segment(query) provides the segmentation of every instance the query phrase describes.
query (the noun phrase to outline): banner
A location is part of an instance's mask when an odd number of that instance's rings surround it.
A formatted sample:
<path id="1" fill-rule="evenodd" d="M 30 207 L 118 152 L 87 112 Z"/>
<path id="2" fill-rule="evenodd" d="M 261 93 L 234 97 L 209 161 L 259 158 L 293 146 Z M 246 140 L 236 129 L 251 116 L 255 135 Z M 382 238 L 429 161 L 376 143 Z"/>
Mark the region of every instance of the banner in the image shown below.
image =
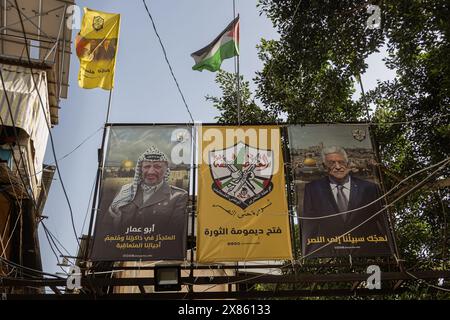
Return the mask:
<path id="1" fill-rule="evenodd" d="M 204 126 L 199 129 L 199 139 L 201 144 L 199 148 L 198 224 L 197 233 L 197 262 L 268 260 L 287 259 L 292 258 L 288 211 L 284 173 L 284 165 L 281 149 L 280 128 L 276 126 L 216 126 Z"/>
<path id="2" fill-rule="evenodd" d="M 89 89 L 99 87 L 110 91 L 114 85 L 114 76 L 120 25 L 120 15 L 107 13 L 84 8 L 84 14 L 81 29 L 76 38 L 76 52 L 80 62 L 80 67 L 78 79 L 80 87 Z"/>
<path id="3" fill-rule="evenodd" d="M 388 226 L 386 211 L 382 209 L 384 203 L 376 175 L 376 162 L 367 125 L 294 125 L 288 127 L 288 132 L 292 167 L 294 172 L 297 205 L 300 221 L 302 252 L 304 257 L 373 256 L 392 255 L 392 241 Z"/>
<path id="4" fill-rule="evenodd" d="M 109 138 L 101 187 L 99 204 L 95 227 L 94 240 L 91 257 L 95 261 L 138 260 L 183 260 L 186 253 L 186 246 L 188 214 L 186 210 L 188 198 L 191 155 L 191 127 L 175 126 L 118 126 L 109 128 Z"/>

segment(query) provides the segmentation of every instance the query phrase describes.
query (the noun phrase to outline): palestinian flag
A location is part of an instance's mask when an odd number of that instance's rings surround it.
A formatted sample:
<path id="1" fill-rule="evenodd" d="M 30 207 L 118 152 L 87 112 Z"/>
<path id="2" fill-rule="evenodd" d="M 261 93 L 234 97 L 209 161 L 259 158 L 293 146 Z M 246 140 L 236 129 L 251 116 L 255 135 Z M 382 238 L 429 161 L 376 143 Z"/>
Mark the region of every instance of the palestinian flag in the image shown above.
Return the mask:
<path id="1" fill-rule="evenodd" d="M 222 33 L 217 36 L 209 45 L 191 54 L 195 61 L 195 65 L 191 69 L 201 71 L 204 69 L 214 72 L 220 69 L 221 64 L 223 60 L 239 55 L 239 14 L 225 29 Z"/>

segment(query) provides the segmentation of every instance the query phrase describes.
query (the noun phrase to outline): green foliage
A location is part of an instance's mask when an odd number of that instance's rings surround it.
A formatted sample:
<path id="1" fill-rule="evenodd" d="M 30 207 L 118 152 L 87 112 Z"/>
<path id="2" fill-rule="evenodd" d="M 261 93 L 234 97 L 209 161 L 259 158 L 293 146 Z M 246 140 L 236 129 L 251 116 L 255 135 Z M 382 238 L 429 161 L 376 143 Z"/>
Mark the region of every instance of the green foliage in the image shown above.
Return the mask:
<path id="1" fill-rule="evenodd" d="M 214 107 L 218 109 L 221 113 L 220 117 L 216 117 L 218 123 L 238 123 L 237 92 L 236 76 L 234 74 L 221 70 L 216 75 L 216 81 L 223 93 L 222 97 L 206 96 L 206 100 L 212 102 Z M 243 76 L 240 76 L 240 110 L 241 122 L 242 124 L 255 123 L 264 123 L 273 122 L 277 119 L 258 107 L 253 99 L 252 99 L 248 81 L 244 81 Z"/>
<path id="2" fill-rule="evenodd" d="M 258 6 L 261 12 L 269 17 L 280 34 L 280 40 L 261 40 L 259 47 L 259 57 L 264 63 L 263 69 L 257 73 L 254 80 L 257 85 L 256 97 L 262 102 L 266 111 L 274 118 L 286 114 L 288 122 L 307 123 L 365 120 L 367 103 L 374 107 L 371 121 L 378 124 L 373 127 L 386 191 L 414 172 L 450 157 L 450 40 L 450 5 L 448 0 L 396 0 L 370 1 L 381 8 L 381 29 L 369 29 L 366 24 L 368 17 L 366 0 L 259 0 Z M 450 169 L 448 165 L 419 189 L 395 204 L 392 213 L 401 258 L 405 261 L 405 266 L 411 270 L 449 270 L 449 252 L 450 190 L 447 184 L 439 189 L 433 185 L 433 181 L 449 179 Z M 381 82 L 357 101 L 352 98 L 357 80 L 367 69 L 366 59 L 371 54 L 379 51 L 383 46 L 387 49 L 386 66 L 396 72 L 395 80 Z M 221 122 L 236 122 L 231 107 L 234 96 L 231 80 L 218 75 L 217 81 L 224 92 L 224 97 L 213 101 L 218 109 L 222 111 Z M 411 288 L 414 292 L 402 295 L 386 296 L 395 299 L 409 299 L 450 298 L 449 293 L 435 292 L 424 284 L 416 282 Z M 262 112 L 250 97 L 247 82 L 243 100 L 250 113 L 255 112 L 251 120 L 258 120 Z M 405 184 L 389 201 L 411 189 L 432 171 L 428 171 Z M 322 269 L 308 271 L 327 273 L 334 270 Z M 416 121 L 411 123 L 400 123 L 406 121 Z M 382 124 L 388 122 L 396 124 Z"/>
<path id="3" fill-rule="evenodd" d="M 260 47 L 260 57 L 265 63 L 263 70 L 257 74 L 258 91 L 257 95 L 272 112 L 287 112 L 289 120 L 296 122 L 353 121 L 364 117 L 364 104 L 369 103 L 375 106 L 372 122 L 400 122 L 430 118 L 430 120 L 412 123 L 375 126 L 374 131 L 385 175 L 384 179 L 387 191 L 404 178 L 425 167 L 449 157 L 450 151 L 449 126 L 450 96 L 450 43 L 450 7 L 447 1 L 405 0 L 399 1 L 387 0 L 377 3 L 381 8 L 382 16 L 381 29 L 367 29 L 366 1 L 300 1 L 290 1 L 260 0 L 260 9 L 268 15 L 281 34 L 280 41 L 262 41 Z M 431 189 L 426 185 L 397 204 L 393 212 L 399 249 L 406 266 L 415 269 L 448 269 L 449 233 L 449 188 Z M 364 100 L 352 101 L 352 97 L 355 81 L 366 69 L 365 59 L 385 44 L 387 48 L 386 65 L 397 72 L 394 81 L 379 82 L 376 88 L 367 93 Z M 390 298 L 423 298 L 436 296 L 428 292 L 428 287 L 422 284 L 414 288 L 416 294 Z M 402 193 L 410 189 L 426 176 L 422 174 L 405 187 Z M 448 165 L 437 176 L 441 179 L 449 177 L 450 170 Z"/>
<path id="4" fill-rule="evenodd" d="M 263 70 L 257 73 L 255 81 L 259 85 L 257 95 L 266 106 L 274 112 L 287 112 L 289 122 L 313 122 L 354 121 L 361 118 L 365 113 L 363 105 L 360 101 L 352 101 L 354 90 L 354 79 L 366 70 L 367 66 L 365 60 L 369 54 L 376 52 L 383 39 L 381 32 L 377 30 L 366 30 L 365 25 L 368 15 L 365 15 L 365 1 L 282 1 L 260 0 L 260 8 L 272 20 L 281 35 L 280 41 L 261 41 L 259 57 L 265 64 Z"/>

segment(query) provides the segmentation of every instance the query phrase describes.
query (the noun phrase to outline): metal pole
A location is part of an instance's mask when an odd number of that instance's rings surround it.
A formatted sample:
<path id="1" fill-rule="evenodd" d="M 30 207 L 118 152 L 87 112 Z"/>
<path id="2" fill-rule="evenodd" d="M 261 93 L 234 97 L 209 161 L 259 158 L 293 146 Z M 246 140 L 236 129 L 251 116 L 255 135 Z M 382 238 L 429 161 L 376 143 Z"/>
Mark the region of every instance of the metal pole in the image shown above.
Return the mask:
<path id="1" fill-rule="evenodd" d="M 288 213 L 289 214 L 291 234 L 291 240 L 292 246 L 294 253 L 294 260 L 298 260 L 297 251 L 297 240 L 295 236 L 295 231 L 294 210 L 292 210 L 295 204 L 294 203 L 292 195 L 292 187 L 293 181 L 291 180 L 292 168 L 291 158 L 288 147 L 288 127 L 280 127 L 281 135 L 283 143 L 282 148 L 283 154 L 281 155 L 284 159 L 285 177 L 285 182 L 288 187 L 287 188 Z M 299 227 L 299 234 L 300 232 L 300 225 Z M 295 187 L 295 181 L 294 182 L 294 189 Z M 295 175 L 293 179 L 295 180 Z"/>
<path id="2" fill-rule="evenodd" d="M 238 118 L 238 125 L 242 124 L 241 123 L 241 119 L 240 96 L 240 87 L 239 70 L 239 54 L 237 57 L 237 100 Z"/>
<path id="3" fill-rule="evenodd" d="M 367 117 L 366 121 L 368 124 L 371 120 L 370 121 L 369 107 L 365 98 L 365 94 L 360 74 L 358 74 L 358 80 L 360 85 L 362 98 L 363 98 L 366 109 L 366 117 Z"/>
<path id="4" fill-rule="evenodd" d="M 92 204 L 91 214 L 88 233 L 86 241 L 86 250 L 84 256 L 84 260 L 87 261 L 89 254 L 89 248 L 90 240 L 92 232 L 95 213 L 97 208 L 97 203 L 98 193 L 100 185 L 102 179 L 103 167 L 103 155 L 105 142 L 106 138 L 107 124 L 109 120 L 109 116 L 111 107 L 112 97 L 112 90 L 110 90 L 109 95 L 108 105 L 102 139 L 101 147 L 98 151 L 98 166 L 96 176 L 96 180 L 94 192 L 94 196 Z"/>
<path id="5" fill-rule="evenodd" d="M 189 277 L 194 280 L 194 248 L 197 248 L 197 241 L 195 233 L 195 223 L 196 203 L 196 161 L 195 161 L 197 149 L 194 147 L 191 153 L 192 171 L 192 190 L 191 215 L 192 213 L 191 220 L 191 247 L 190 266 L 190 270 Z M 198 134 L 197 128 L 194 124 L 192 132 L 193 141 L 193 145 L 196 145 L 195 141 L 196 141 Z M 189 292 L 193 292 L 193 285 L 188 285 Z M 194 244 L 194 237 L 195 239 L 195 247 Z"/>
<path id="6" fill-rule="evenodd" d="M 235 72 L 236 76 L 237 89 L 236 93 L 237 111 L 237 115 L 238 125 L 242 124 L 241 123 L 241 119 L 240 102 L 240 93 L 239 64 L 239 53 L 238 55 L 234 57 Z M 236 0 L 233 0 L 233 21 L 236 17 L 236 13 L 235 6 L 236 8 L 235 1 Z"/>
<path id="7" fill-rule="evenodd" d="M 112 93 L 113 89 L 112 88 L 109 92 L 109 94 L 108 107 L 106 116 L 105 125 L 109 122 L 109 118 L 111 106 L 112 98 Z M 102 142 L 102 150 L 103 148 L 104 139 Z"/>

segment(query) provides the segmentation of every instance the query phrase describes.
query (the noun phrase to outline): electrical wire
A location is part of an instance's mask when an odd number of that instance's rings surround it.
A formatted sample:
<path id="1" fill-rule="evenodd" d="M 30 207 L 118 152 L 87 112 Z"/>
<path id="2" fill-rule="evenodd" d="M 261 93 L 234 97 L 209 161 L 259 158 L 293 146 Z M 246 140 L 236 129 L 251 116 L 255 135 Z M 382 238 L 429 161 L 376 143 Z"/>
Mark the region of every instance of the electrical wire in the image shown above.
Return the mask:
<path id="1" fill-rule="evenodd" d="M 3 240 L 6 234 L 7 228 L 10 224 L 8 223 L 10 223 L 12 208 L 10 208 L 3 232 L 1 236 L 1 245 L 3 249 L 2 254 L 0 254 L 6 258 L 6 251 L 8 247 L 10 241 L 13 235 L 16 226 L 14 226 L 13 230 L 14 231 L 10 232 L 10 236 L 6 243 L 6 245 L 4 245 Z M 18 206 L 19 206 L 19 217 L 22 213 L 22 200 L 20 199 L 19 198 L 17 194 L 10 175 L 8 170 L 6 170 L 8 178 L 13 190 L 14 197 Z"/>
<path id="2" fill-rule="evenodd" d="M 346 214 L 351 213 L 361 214 L 363 212 L 355 212 L 368 207 L 381 200 L 385 198 L 390 194 L 402 184 L 410 179 L 415 176 L 425 171 L 440 165 L 444 163 L 450 163 L 450 157 L 449 157 L 437 163 L 421 169 L 412 174 L 405 178 L 393 187 L 383 195 L 369 203 L 360 207 L 353 209 L 337 213 L 318 217 L 305 217 L 299 216 L 295 214 L 288 214 L 289 217 L 294 217 L 300 220 L 319 220 L 326 219 Z M 272 213 L 267 213 L 268 216 L 275 216 L 286 215 L 286 212 Z"/>
<path id="3" fill-rule="evenodd" d="M 446 159 L 438 163 L 430 166 L 421 170 L 421 172 L 427 169 L 433 168 L 439 165 L 441 165 L 440 167 L 410 189 L 403 194 L 398 197 L 386 206 L 374 214 L 363 221 L 362 223 L 348 231 L 337 237 L 342 237 L 360 227 L 391 206 L 409 194 L 422 185 L 422 184 L 441 170 L 446 167 L 447 164 L 450 163 L 450 159 Z M 126 271 L 125 269 L 121 270 L 116 270 L 101 272 L 91 272 L 88 274 L 102 274 L 115 273 L 119 272 Z M 330 243 L 300 258 L 299 260 L 303 259 L 331 244 Z M 286 266 L 280 267 L 280 269 L 294 265 L 292 262 Z M 154 265 L 157 262 L 145 265 L 143 267 Z M 191 285 L 195 285 L 195 283 L 185 283 Z M 414 174 L 409 177 L 404 180 L 408 179 L 414 175 Z M 269 274 L 273 272 L 273 271 L 266 273 Z M 225 283 L 228 284 L 232 284 L 236 282 L 231 283 Z"/>
<path id="4" fill-rule="evenodd" d="M 22 204 L 21 206 L 22 201 L 19 198 L 14 187 L 8 170 L 7 172 L 6 170 L 10 183 L 13 187 L 14 196 L 17 204 L 19 205 L 19 214 L 17 218 L 13 228 L 11 232 L 10 231 L 10 236 L 6 242 L 6 245 L 3 246 L 3 250 L 2 255 L 3 257 L 5 254 L 5 252 L 9 245 L 9 243 L 17 227 L 18 223 L 19 220 L 22 215 Z M 58 258 L 56 253 L 54 250 L 46 233 L 47 238 L 49 241 L 50 247 L 58 260 Z M 36 210 L 36 201 L 33 194 L 31 193 L 32 198 L 32 202 Z M 19 169 L 17 162 L 16 163 L 17 169 L 20 176 L 22 180 L 22 183 L 24 183 L 23 178 Z M 14 123 L 13 123 L 13 127 L 16 134 L 16 139 L 20 139 L 19 138 L 16 131 L 15 130 L 16 128 Z M 4 82 L 0 69 L 0 76 L 2 81 L 3 89 L 4 87 Z M 3 127 L 4 125 L 3 118 L 2 120 L 0 116 L 0 118 L 1 122 Z M 14 152 L 12 149 L 12 154 L 15 161 L 15 157 Z M 22 150 L 19 148 L 20 153 L 23 158 Z M 30 275 L 23 272 L 21 273 L 30 276 Z M 7 90 L 3 90 L 5 91 L 6 98 L 7 96 L 6 91 Z M 8 101 L 9 103 L 8 98 L 7 98 L 7 103 Z M 12 121 L 14 121 L 12 117 Z M 10 105 L 7 106 L 10 107 Z"/>
<path id="5" fill-rule="evenodd" d="M 436 119 L 446 118 L 450 116 L 450 113 L 445 113 L 445 114 L 433 116 L 415 120 L 391 122 L 370 122 L 370 126 L 376 126 L 393 125 L 410 124 L 414 123 L 432 121 Z M 358 126 L 369 125 L 369 123 L 358 123 L 336 122 L 308 122 L 308 124 L 315 125 L 313 124 L 330 125 L 337 125 L 354 126 Z M 298 125 L 295 123 L 287 123 L 279 122 L 276 124 L 281 125 Z"/>
<path id="6" fill-rule="evenodd" d="M 54 241 L 52 246 L 52 241 L 51 241 L 47 231 L 44 227 L 44 232 L 50 246 L 51 251 L 54 253 L 55 257 L 57 260 L 58 262 L 59 258 L 58 255 L 53 247 L 54 243 Z M 61 255 L 61 251 L 56 246 L 56 248 Z"/>
<path id="7" fill-rule="evenodd" d="M 6 243 L 2 252 L 1 256 L 4 256 L 7 249 L 9 245 L 9 243 L 12 238 L 17 227 L 19 221 L 22 216 L 23 211 L 20 209 L 15 222 L 14 226 Z"/>
<path id="8" fill-rule="evenodd" d="M 404 197 L 419 187 L 427 180 L 445 167 L 450 162 L 447 158 L 447 162 L 437 169 L 424 179 L 402 195 L 398 197 L 388 205 L 377 212 L 363 221 L 362 223 L 348 231 L 339 236 L 339 238 L 355 230 L 363 225 L 385 210 Z M 292 266 L 316 252 L 332 244 L 333 243 L 329 243 L 323 246 L 322 246 L 306 255 L 303 256 L 299 259 L 289 263 L 286 265 L 279 268 L 279 269 L 283 269 L 288 268 Z M 262 277 L 266 275 L 272 274 L 273 271 L 269 271 L 269 272 L 258 275 L 242 280 L 224 283 L 227 284 L 235 284 L 248 281 L 249 280 L 253 280 Z M 204 290 L 203 292 L 207 291 L 219 285 L 220 284 L 216 284 Z M 185 283 L 188 285 L 195 285 L 195 283 Z"/>
<path id="9" fill-rule="evenodd" d="M 422 169 L 410 175 L 401 181 L 383 195 L 371 202 L 363 206 L 353 209 L 337 213 L 324 216 L 316 217 L 304 217 L 298 216 L 298 217 L 298 219 L 303 220 L 318 220 L 325 219 L 353 212 L 358 211 L 365 208 L 370 206 L 375 203 L 385 198 L 402 184 L 411 178 L 425 171 L 440 165 L 446 162 L 448 163 L 450 159 L 450 157 L 447 158 L 435 164 Z M 296 217 L 297 217 L 296 215 L 290 215 Z"/>
<path id="10" fill-rule="evenodd" d="M 418 184 L 410 190 L 395 200 L 385 208 L 376 213 L 377 214 L 384 210 L 388 207 L 393 205 L 396 202 L 413 191 L 437 172 L 444 168 L 449 161 L 449 159 L 446 159 L 438 163 L 430 166 L 421 170 L 420 173 L 427 169 L 429 169 L 441 164 L 445 161 L 447 162 Z M 264 274 L 258 275 L 254 277 L 243 280 L 224 283 L 227 284 L 235 284 L 257 278 L 271 273 L 274 271 L 271 271 Z M 127 270 L 112 270 L 114 271 L 96 272 L 92 272 L 89 274 L 110 274 L 125 271 Z M 367 219 L 361 224 L 350 231 L 346 232 L 346 234 L 352 231 L 368 221 L 374 217 L 372 216 Z M 287 266 L 280 267 L 280 269 L 290 267 L 293 263 L 286 265 Z M 144 267 L 154 265 L 154 263 L 144 265 Z M 400 184 L 406 180 L 412 177 L 413 175 L 403 180 Z M 195 285 L 195 283 L 186 283 L 186 285 Z M 211 287 L 208 288 L 203 291 L 207 291 L 213 288 Z M 307 258 L 304 255 L 301 259 Z M 436 289 L 444 289 L 438 287 Z M 212 287 L 217 286 L 216 284 Z M 418 174 L 419 172 L 415 173 Z"/>
<path id="11" fill-rule="evenodd" d="M 398 197 L 390 203 L 366 219 L 358 225 L 352 228 L 346 232 L 336 238 L 340 238 L 352 232 L 368 222 L 381 213 L 386 210 L 400 200 L 411 193 L 413 191 L 419 187 L 430 178 L 443 169 L 449 162 L 450 164 L 450 160 L 448 160 L 436 170 L 434 171 L 424 179 L 418 183 L 413 187 Z M 304 259 L 332 244 L 334 243 L 330 242 L 326 244 L 301 257 L 300 259 Z"/>
<path id="12" fill-rule="evenodd" d="M 184 104 L 192 122 L 193 123 L 195 122 L 187 103 L 183 93 L 182 92 L 176 77 L 175 76 L 171 65 L 168 59 L 166 50 L 163 44 L 160 36 L 157 30 L 155 23 L 147 5 L 145 1 L 146 0 L 143 0 L 143 3 L 150 19 L 155 33 L 158 39 L 164 55 L 165 60 L 169 68 L 171 75 L 174 80 Z"/>
<path id="13" fill-rule="evenodd" d="M 69 152 L 57 160 L 60 161 L 66 158 L 73 153 L 78 149 L 90 139 L 96 135 L 99 131 L 103 129 L 103 126 L 97 129 L 97 130 L 87 137 L 79 144 L 73 149 Z M 38 171 L 32 175 L 30 177 L 34 176 L 40 173 L 44 170 L 53 165 L 55 163 L 53 162 L 43 167 L 43 169 Z"/>
<path id="14" fill-rule="evenodd" d="M 0 74 L 2 82 L 3 89 L 5 93 L 6 100 L 10 114 L 14 132 L 19 142 L 19 139 L 14 121 L 14 117 L 12 115 L 11 105 L 9 99 L 5 85 L 5 84 L 1 70 L 0 69 Z M 38 90 L 36 82 L 35 82 L 33 70 L 31 68 L 31 74 L 35 88 L 39 96 L 40 101 L 41 103 L 41 107 L 43 107 L 42 99 L 40 96 L 39 90 Z M 33 194 L 31 192 L 30 197 L 32 198 L 35 209 L 37 209 L 36 201 Z M 23 159 L 22 150 L 19 148 L 21 159 L 22 157 L 22 163 L 26 164 L 25 163 Z M 18 168 L 18 172 L 21 178 L 24 185 L 26 185 L 22 176 L 19 169 Z M 14 159 L 17 167 L 19 168 L 19 167 L 15 158 L 14 154 L 13 152 Z M 50 239 L 47 238 L 49 241 L 52 251 L 54 251 L 52 245 L 51 247 Z M 51 130 L 50 132 L 48 121 L 47 123 L 47 127 L 49 130 L 51 136 Z M 25 42 L 27 42 L 25 33 L 24 32 Z M 4 125 L 2 118 L 2 125 Z M 10 244 L 8 240 L 7 245 Z M 22 23 L 22 28 L 23 26 L 23 21 Z M 47 122 L 47 118 L 45 116 L 46 120 Z M 16 223 L 15 227 L 18 224 Z M 27 177 L 31 177 L 31 175 Z M 47 237 L 47 233 L 46 231 L 46 235 Z M 56 249 L 57 247 L 55 243 Z M 54 252 L 56 256 L 56 252 Z M 16 4 L 17 6 L 17 1 Z M 20 11 L 19 14 L 20 16 Z M 28 57 L 29 59 L 29 54 Z M 45 115 L 45 110 L 44 113 Z M 31 186 L 31 181 L 30 184 Z"/>
<path id="15" fill-rule="evenodd" d="M 145 0 L 143 0 L 144 4 L 146 8 L 153 25 L 154 30 L 157 35 L 164 53 L 165 57 L 173 77 L 176 83 L 183 100 L 188 111 L 192 121 L 194 121 L 183 95 L 176 79 L 173 73 L 173 71 L 167 58 L 167 55 L 161 40 L 157 32 L 156 27 L 149 11 L 145 2 Z M 374 125 L 391 124 L 401 124 L 417 122 L 422 121 L 427 121 L 430 119 L 425 119 L 427 120 L 420 120 L 404 122 L 388 123 L 373 123 Z M 64 186 L 63 187 L 64 191 L 66 195 L 70 210 L 71 211 L 72 221 L 73 223 L 73 218 L 72 211 L 70 205 Z M 78 147 L 65 156 L 59 159 L 59 160 L 63 159 L 71 153 L 75 151 L 77 148 L 81 146 L 80 144 Z M 422 280 L 418 278 L 411 274 L 409 274 L 413 277 L 418 280 Z M 44 229 L 46 230 L 46 236 L 48 236 L 47 232 L 48 230 L 44 225 Z M 297 10 L 299 6 L 297 4 L 296 12 L 295 10 L 294 17 L 297 12 Z M 55 155 L 55 162 L 58 168 L 57 160 Z M 231 283 L 226 283 L 228 284 L 237 283 L 239 282 L 229 282 Z M 35 84 L 36 91 L 38 91 L 36 83 Z M 61 184 L 63 184 L 62 180 L 60 175 Z M 32 76 L 34 82 L 33 72 L 32 70 Z M 398 197 L 396 201 L 403 197 Z M 442 290 L 443 288 L 436 287 L 438 288 L 436 289 L 440 289 Z M 360 209 L 359 207 L 358 209 L 350 210 L 352 211 Z M 340 214 L 344 214 L 347 212 L 342 212 L 344 213 L 338 213 Z M 371 219 L 370 218 L 365 221 L 366 222 Z M 17 7 L 17 1 L 15 1 L 16 5 Z M 55 152 L 53 147 L 54 156 Z M 23 20 L 22 22 L 22 28 L 23 26 Z M 42 100 L 41 102 L 41 107 L 42 105 Z M 445 115 L 443 116 L 449 116 L 447 115 L 449 114 Z M 52 142 L 52 147 L 53 145 L 53 140 Z M 59 173 L 59 168 L 58 170 L 58 175 Z M 401 184 L 400 182 L 397 186 Z M 55 246 L 57 245 L 53 242 Z M 390 204 L 392 205 L 394 202 Z M 84 228 L 84 224 L 83 222 L 83 226 Z M 94 274 L 98 274 L 100 273 L 96 273 Z M 446 290 L 444 291 L 448 291 L 450 290 Z M 437 172 L 438 170 L 434 171 Z M 271 272 L 267 273 L 270 274 Z M 19 11 L 18 7 L 17 8 Z M 19 15 L 20 17 L 20 12 Z M 430 117 L 433 118 L 435 117 Z M 119 271 L 114 271 L 117 272 Z M 51 275 L 54 276 L 56 275 Z M 245 280 L 246 281 L 249 279 Z"/>
<path id="16" fill-rule="evenodd" d="M 43 226 L 49 233 L 52 238 L 63 248 L 68 255 L 70 255 L 70 253 L 58 239 L 50 230 L 47 226 L 45 226 L 44 222 L 41 222 Z M 61 255 L 64 255 L 61 253 L 60 251 Z"/>
<path id="17" fill-rule="evenodd" d="M 13 115 L 10 101 L 7 92 L 5 82 L 3 76 L 3 71 L 1 66 L 0 69 L 0 79 L 2 83 L 2 87 L 4 92 L 8 109 L 11 119 L 14 134 L 17 140 L 18 147 L 20 158 L 22 162 L 25 168 L 26 163 L 23 157 L 22 151 L 19 144 L 20 139 L 18 134 Z M 10 144 L 10 148 L 15 165 L 20 178 L 22 182 L 23 186 L 31 200 L 35 208 L 37 209 L 37 203 L 33 193 L 30 190 L 32 185 L 29 179 L 27 184 L 20 171 L 20 166 L 17 161 L 15 155 L 14 150 Z M 2 118 L 0 116 L 0 121 L 3 127 L 5 127 L 5 124 Z"/>
<path id="18" fill-rule="evenodd" d="M 22 270 L 29 271 L 33 272 L 40 275 L 44 275 L 57 278 L 60 279 L 64 279 L 54 274 L 52 274 L 35 269 L 24 266 L 13 262 L 7 259 L 0 257 L 0 260 L 10 265 Z"/>
<path id="19" fill-rule="evenodd" d="M 20 171 L 20 167 L 16 159 L 14 151 L 11 145 L 10 147 L 14 162 L 16 166 L 18 174 L 21 180 L 24 187 L 27 191 L 27 193 L 30 198 L 34 208 L 38 212 L 37 202 L 32 191 L 30 191 L 32 188 L 31 182 L 29 179 L 31 176 L 25 175 L 28 179 L 28 183 L 25 183 L 25 179 Z M 13 131 L 17 141 L 21 141 L 19 137 L 12 112 L 11 104 L 7 92 L 5 82 L 3 76 L 2 68 L 0 68 L 0 79 L 2 83 L 2 87 L 4 92 L 13 127 Z M 21 201 L 18 197 L 14 187 L 13 188 L 14 194 L 16 202 L 19 206 L 20 212 L 13 229 L 2 254 L 4 256 L 4 252 L 8 246 L 9 242 L 12 237 L 17 226 L 18 221 L 22 214 L 22 210 Z M 19 144 L 19 148 L 18 148 L 21 160 L 24 166 L 26 163 L 23 157 L 23 154 Z M 6 126 L 3 120 L 0 116 L 0 121 L 2 126 Z M 11 185 L 13 185 L 8 170 L 7 172 Z M 29 183 L 29 189 L 27 186 Z M 32 73 L 33 80 L 34 78 Z"/>
<path id="20" fill-rule="evenodd" d="M 61 253 L 61 252 L 58 248 L 54 242 L 54 240 L 49 237 L 49 234 L 45 228 L 44 227 L 44 232 L 48 241 L 50 248 L 53 253 L 54 254 L 57 261 L 59 260 L 59 258 L 55 250 L 52 245 L 52 241 L 54 246 L 55 244 L 56 249 Z M 59 266 L 60 268 L 64 273 L 68 274 L 65 269 L 61 267 L 63 266 Z"/>
<path id="21" fill-rule="evenodd" d="M 22 242 L 22 213 L 23 215 L 22 206 L 22 202 L 19 198 L 17 194 L 8 171 L 6 171 L 15 196 L 16 202 L 19 206 L 19 214 L 17 218 L 14 226 L 9 238 L 6 243 L 3 249 L 2 256 L 4 256 L 7 248 L 12 237 L 16 229 L 19 219 L 21 220 L 20 233 L 20 239 Z M 27 184 L 20 171 L 20 167 L 16 159 L 14 151 L 10 144 L 10 148 L 13 159 L 16 166 L 17 172 L 22 182 L 23 186 L 27 191 L 27 193 L 30 198 L 31 202 L 37 211 L 37 203 L 33 193 L 31 191 L 31 180 L 27 180 L 30 184 L 30 189 L 28 189 Z M 3 77 L 2 68 L 0 68 L 0 77 L 5 95 L 8 108 L 13 126 L 13 131 L 18 142 L 20 141 L 15 124 L 14 118 L 13 118 L 11 106 Z M 23 160 L 23 156 L 22 151 L 19 144 L 18 150 L 24 166 L 25 168 L 25 161 Z M 3 120 L 0 116 L 0 121 L 3 127 L 5 125 Z M 10 217 L 10 213 L 8 217 L 8 221 Z M 20 250 L 22 247 L 20 243 Z M 21 256 L 21 253 L 18 254 Z"/>
<path id="22" fill-rule="evenodd" d="M 55 162 L 55 164 L 62 188 L 66 200 L 69 208 L 71 220 L 72 225 L 76 241 L 77 241 L 78 245 L 80 244 L 76 230 L 73 213 L 70 201 L 66 190 L 63 181 L 59 167 L 57 158 L 52 134 L 50 125 L 46 115 L 42 98 L 40 94 L 39 89 L 34 78 L 34 74 L 31 61 L 29 49 L 27 45 L 28 41 L 24 25 L 21 11 L 17 3 L 17 0 L 14 0 L 16 9 L 21 23 L 22 31 L 23 37 L 24 35 L 26 53 L 28 61 L 30 65 L 31 77 L 36 92 L 39 98 L 41 108 L 45 118 L 50 138 L 51 146 L 53 155 Z"/>
<path id="23" fill-rule="evenodd" d="M 428 286 L 433 288 L 439 290 L 446 292 L 450 292 L 450 289 L 443 288 L 429 283 L 425 280 L 417 277 L 411 273 L 407 271 L 405 271 L 406 274 L 415 279 L 423 283 Z"/>
<path id="24" fill-rule="evenodd" d="M 416 120 L 405 121 L 395 122 L 371 122 L 370 125 L 380 126 L 385 125 L 390 125 L 409 124 L 421 122 L 431 121 L 436 119 L 445 118 L 450 116 L 450 113 L 447 113 L 442 115 L 437 115 Z M 353 124 L 348 124 L 351 125 Z"/>
<path id="25" fill-rule="evenodd" d="M 87 218 L 88 215 L 91 210 L 91 204 L 94 192 L 96 181 L 96 179 L 94 179 L 93 184 L 92 186 L 90 195 L 86 212 L 84 220 L 82 225 L 81 234 L 82 236 L 84 229 Z"/>

